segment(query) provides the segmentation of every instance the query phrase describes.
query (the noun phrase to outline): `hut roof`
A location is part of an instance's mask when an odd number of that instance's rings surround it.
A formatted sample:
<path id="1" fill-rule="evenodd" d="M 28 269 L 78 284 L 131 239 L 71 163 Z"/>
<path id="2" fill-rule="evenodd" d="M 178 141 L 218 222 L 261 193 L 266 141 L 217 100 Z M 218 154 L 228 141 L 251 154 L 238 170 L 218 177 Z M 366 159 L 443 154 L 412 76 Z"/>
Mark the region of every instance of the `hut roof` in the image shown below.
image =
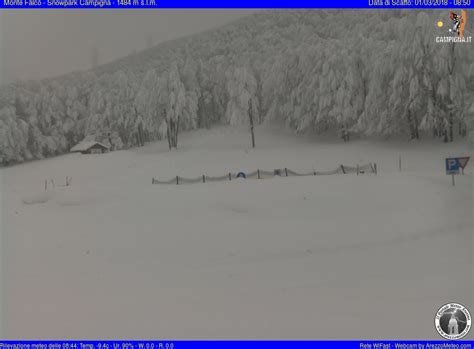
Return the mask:
<path id="1" fill-rule="evenodd" d="M 71 148 L 70 152 L 81 152 L 86 151 L 96 145 L 98 145 L 104 148 L 104 149 L 108 149 L 110 148 L 106 145 L 100 142 L 96 141 L 83 141 Z"/>

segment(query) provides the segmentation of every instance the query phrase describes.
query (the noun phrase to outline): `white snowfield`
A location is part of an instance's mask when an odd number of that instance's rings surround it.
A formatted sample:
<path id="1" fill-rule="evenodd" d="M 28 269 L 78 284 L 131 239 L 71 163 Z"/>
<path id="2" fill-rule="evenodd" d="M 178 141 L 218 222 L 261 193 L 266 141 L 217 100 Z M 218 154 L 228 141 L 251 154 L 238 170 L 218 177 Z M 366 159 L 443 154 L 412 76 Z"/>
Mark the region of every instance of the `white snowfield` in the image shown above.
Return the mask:
<path id="1" fill-rule="evenodd" d="M 140 148 L 97 155 L 70 154 L 0 170 L 3 221 L 1 227 L 3 242 L 3 337 L 8 338 L 64 338 L 293 339 L 379 338 L 384 339 L 441 339 L 433 326 L 436 309 L 448 302 L 462 303 L 473 311 L 473 191 L 472 163 L 467 166 L 464 176 L 456 176 L 456 187 L 444 172 L 444 157 L 472 155 L 469 146 L 463 143 L 444 144 L 433 141 L 407 142 L 354 140 L 349 143 L 296 136 L 280 131 L 257 128 L 257 149 L 248 149 L 251 137 L 246 130 L 230 128 L 218 128 L 180 135 L 179 150 L 168 152 L 166 140 Z M 377 162 L 378 175 L 341 174 L 328 176 L 276 178 L 186 185 L 151 185 L 152 177 L 167 179 L 177 175 L 185 177 L 278 168 L 330 170 L 342 163 L 352 165 Z M 44 192 L 44 180 L 55 180 L 56 188 Z M 58 187 L 67 175 L 73 178 L 71 187 Z M 403 172 L 398 173 L 398 158 L 401 153 Z"/>

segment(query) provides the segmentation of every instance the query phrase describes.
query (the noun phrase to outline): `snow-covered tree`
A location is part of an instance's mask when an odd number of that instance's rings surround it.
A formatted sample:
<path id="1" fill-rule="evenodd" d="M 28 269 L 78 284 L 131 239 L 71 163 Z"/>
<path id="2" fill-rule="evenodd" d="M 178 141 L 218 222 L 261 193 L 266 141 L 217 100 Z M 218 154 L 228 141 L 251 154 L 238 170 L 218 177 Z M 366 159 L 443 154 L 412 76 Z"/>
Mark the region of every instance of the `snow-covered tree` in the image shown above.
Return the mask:
<path id="1" fill-rule="evenodd" d="M 186 106 L 186 93 L 184 85 L 181 79 L 177 64 L 172 64 L 170 70 L 166 74 L 160 85 L 159 98 L 165 114 L 165 119 L 167 130 L 167 137 L 170 150 L 173 148 L 177 148 L 180 120 L 183 116 Z"/>
<path id="2" fill-rule="evenodd" d="M 473 131 L 474 49 L 472 45 L 435 43 L 434 37 L 442 31 L 433 24 L 438 20 L 436 12 L 424 11 L 359 12 L 356 17 L 352 11 L 336 11 L 288 10 L 260 12 L 220 28 L 155 46 L 146 50 L 85 72 L 78 72 L 52 79 L 20 82 L 0 88 L 0 162 L 6 163 L 46 157 L 66 152 L 81 139 L 95 139 L 110 144 L 113 149 L 143 145 L 147 141 L 168 137 L 170 147 L 177 147 L 179 131 L 212 126 L 219 123 L 234 125 L 250 123 L 250 113 L 256 126 L 262 123 L 280 124 L 298 133 L 327 132 L 357 133 L 361 136 L 403 136 L 407 139 L 417 139 L 430 135 L 449 141 L 465 136 Z"/>

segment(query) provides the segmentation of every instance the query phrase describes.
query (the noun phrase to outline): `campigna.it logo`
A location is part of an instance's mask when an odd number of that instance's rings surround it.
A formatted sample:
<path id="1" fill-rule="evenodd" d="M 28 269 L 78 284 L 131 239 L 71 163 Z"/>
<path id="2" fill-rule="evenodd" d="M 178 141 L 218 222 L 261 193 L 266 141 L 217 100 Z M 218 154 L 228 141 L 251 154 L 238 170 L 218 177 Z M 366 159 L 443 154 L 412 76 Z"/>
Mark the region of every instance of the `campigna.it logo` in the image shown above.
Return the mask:
<path id="1" fill-rule="evenodd" d="M 466 10 L 462 10 L 460 13 L 452 11 L 449 12 L 449 17 L 450 21 L 448 26 L 447 35 L 441 36 L 436 36 L 436 43 L 472 43 L 472 36 L 465 34 L 469 34 L 466 30 L 466 24 L 468 19 Z M 445 30 L 445 23 L 442 19 L 437 22 L 437 25 L 440 29 Z"/>

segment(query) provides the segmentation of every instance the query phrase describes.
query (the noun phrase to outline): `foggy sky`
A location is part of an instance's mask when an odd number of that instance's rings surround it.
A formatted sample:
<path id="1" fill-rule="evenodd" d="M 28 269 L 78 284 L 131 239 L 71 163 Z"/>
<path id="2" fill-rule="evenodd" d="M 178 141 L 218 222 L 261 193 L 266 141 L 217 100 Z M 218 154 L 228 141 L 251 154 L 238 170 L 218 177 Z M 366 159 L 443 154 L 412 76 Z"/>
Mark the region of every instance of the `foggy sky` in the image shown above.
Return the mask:
<path id="1" fill-rule="evenodd" d="M 104 63 L 129 54 L 134 50 L 139 51 L 146 48 L 151 38 L 154 45 L 165 41 L 219 26 L 254 12 L 254 10 L 68 10 L 41 10 L 31 11 L 27 10 L 15 11 L 9 10 L 0 12 L 0 82 L 6 82 L 18 79 L 34 79 L 55 76 L 77 70 L 89 69 L 92 64 L 92 49 L 97 46 L 99 64 Z"/>

